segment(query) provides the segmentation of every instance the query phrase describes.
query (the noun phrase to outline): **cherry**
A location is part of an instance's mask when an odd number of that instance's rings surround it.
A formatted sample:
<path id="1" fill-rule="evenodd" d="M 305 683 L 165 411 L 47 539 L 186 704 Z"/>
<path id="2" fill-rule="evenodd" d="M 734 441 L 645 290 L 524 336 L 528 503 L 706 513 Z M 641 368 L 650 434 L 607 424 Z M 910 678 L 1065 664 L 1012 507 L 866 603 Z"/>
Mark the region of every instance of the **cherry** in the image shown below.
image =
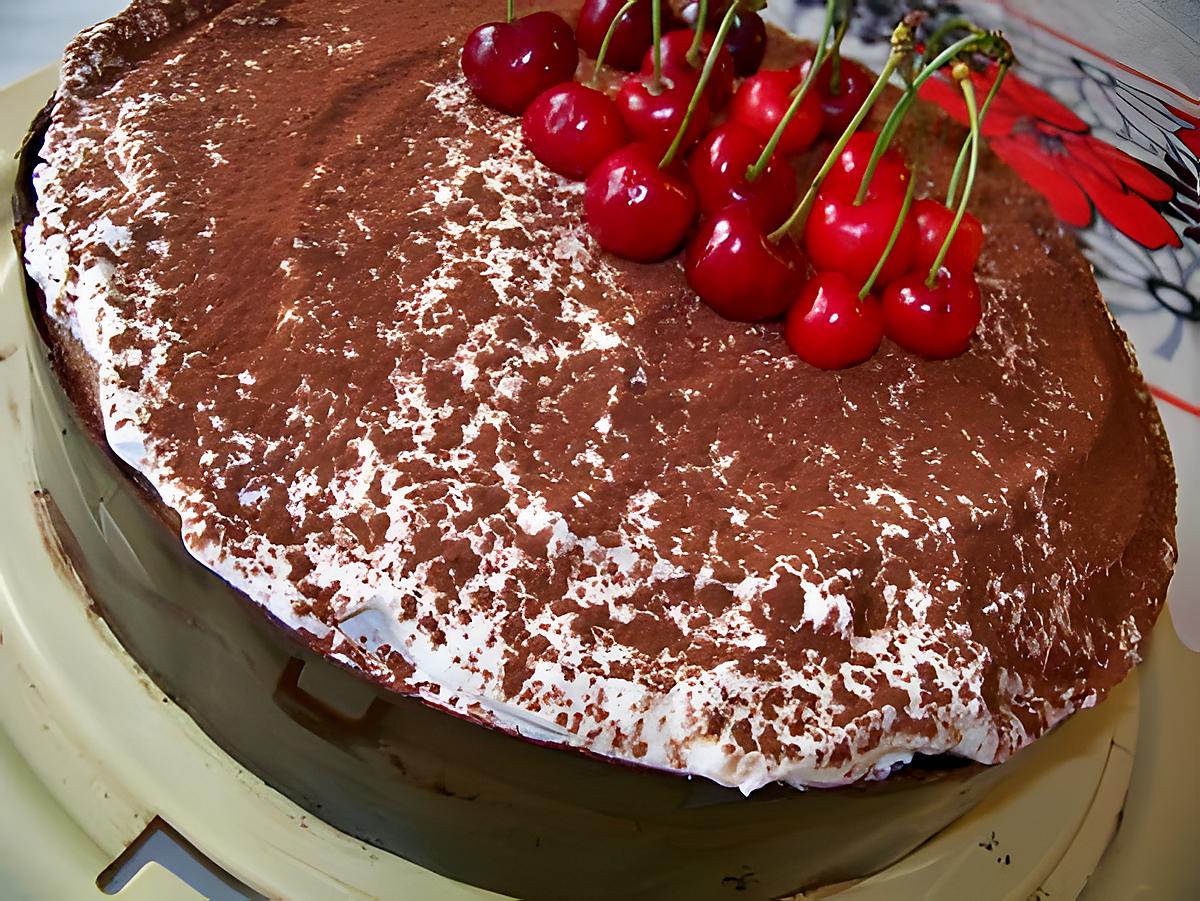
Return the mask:
<path id="1" fill-rule="evenodd" d="M 942 267 L 932 289 L 927 285 L 925 273 L 910 273 L 888 284 L 883 296 L 884 329 L 888 337 L 906 350 L 936 359 L 953 357 L 965 351 L 982 317 L 981 293 L 973 275 Z"/>
<path id="2" fill-rule="evenodd" d="M 621 257 L 641 262 L 651 262 L 669 257 L 681 244 L 698 211 L 695 191 L 678 167 L 659 168 L 661 151 L 654 146 L 642 143 L 629 145 L 614 152 L 596 167 L 586 181 L 584 207 L 590 231 L 604 249 Z"/>
<path id="3" fill-rule="evenodd" d="M 836 160 L 821 186 L 821 192 L 848 200 L 855 199 L 873 152 L 878 134 L 870 131 L 858 131 L 851 138 Z M 903 195 L 910 174 L 902 157 L 894 147 L 889 147 L 882 155 L 868 188 L 868 193 L 878 195 L 884 193 Z"/>
<path id="4" fill-rule="evenodd" d="M 671 144 L 684 119 L 696 85 L 695 78 L 676 75 L 663 77 L 661 88 L 656 94 L 653 88 L 653 77 L 638 74 L 626 79 L 618 93 L 616 103 L 628 129 L 635 140 L 651 143 L 663 152 Z M 697 106 L 681 144 L 681 149 L 687 149 L 700 138 L 706 128 L 710 113 L 707 99 L 702 95 L 697 102 Z"/>
<path id="5" fill-rule="evenodd" d="M 832 87 L 833 67 L 831 59 L 827 58 L 817 75 L 814 86 L 819 95 L 824 117 L 822 131 L 826 136 L 835 139 L 843 133 L 870 92 L 877 77 L 863 65 L 844 57 L 839 57 L 838 86 L 836 92 Z M 800 64 L 799 71 L 801 80 L 806 76 L 813 62 L 812 54 Z"/>
<path id="6" fill-rule="evenodd" d="M 743 77 L 751 75 L 758 71 L 766 51 L 766 29 L 762 19 L 757 12 L 746 10 L 739 10 L 732 28 L 727 36 L 725 45 L 733 59 L 736 75 Z M 700 2 L 691 2 L 683 8 L 680 17 L 684 23 L 693 27 L 699 14 Z M 713 10 L 709 9 L 709 21 L 713 24 Z"/>
<path id="7" fill-rule="evenodd" d="M 837 272 L 820 272 L 807 282 L 789 311 L 784 330 L 785 339 L 792 350 L 808 364 L 824 369 L 841 369 L 860 363 L 871 357 L 879 347 L 883 334 L 883 315 L 878 301 L 872 296 L 860 299 L 854 287 L 844 274 Z"/>
<path id="8" fill-rule="evenodd" d="M 765 55 L 767 39 L 766 28 L 762 18 L 757 12 L 742 9 L 738 14 L 733 28 L 727 38 L 727 44 L 735 62 L 735 71 L 739 76 L 746 77 L 757 72 Z"/>
<path id="9" fill-rule="evenodd" d="M 701 67 L 713 44 L 713 37 L 707 34 L 702 37 L 699 65 L 693 66 L 689 61 L 687 55 L 693 41 L 693 32 L 686 30 L 676 30 L 663 35 L 660 41 L 660 54 L 662 71 L 665 76 L 691 81 L 692 86 L 698 81 Z M 726 48 L 722 47 L 718 53 L 717 60 L 706 89 L 711 108 L 717 110 L 725 108 L 733 94 L 734 70 L 733 60 Z M 646 51 L 640 71 L 643 76 L 653 76 L 653 48 Z"/>
<path id="10" fill-rule="evenodd" d="M 743 201 L 755 207 L 768 228 L 775 228 L 787 218 L 796 201 L 797 187 L 795 174 L 789 165 L 773 155 L 760 176 L 752 182 L 747 180 L 747 171 L 758 160 L 766 141 L 755 132 L 740 123 L 730 121 L 711 131 L 693 151 L 688 161 L 688 171 L 697 192 L 701 211 L 713 214 L 732 202 Z"/>
<path id="11" fill-rule="evenodd" d="M 734 96 L 731 112 L 731 118 L 747 126 L 768 140 L 789 108 L 793 100 L 792 92 L 799 83 L 796 70 L 763 70 L 745 80 Z M 820 130 L 822 119 L 820 104 L 816 94 L 810 91 L 785 128 L 776 150 L 784 156 L 792 155 L 810 147 Z"/>
<path id="12" fill-rule="evenodd" d="M 524 141 L 536 157 L 551 170 L 572 179 L 583 179 L 606 157 L 626 143 L 626 130 L 618 108 L 613 100 L 602 92 L 576 82 L 568 82 L 551 88 L 537 97 L 525 112 L 522 123 Z"/>
<path id="13" fill-rule="evenodd" d="M 685 270 L 688 282 L 706 304 L 727 319 L 750 322 L 776 318 L 783 314 L 805 278 L 808 265 L 797 243 L 787 235 L 777 242 L 769 240 L 761 215 L 746 203 L 732 203 L 703 222 L 687 248 Z"/>
<path id="14" fill-rule="evenodd" d="M 578 65 L 578 53 L 574 36 L 568 24 L 554 12 L 538 12 L 507 22 L 492 22 L 481 25 L 471 32 L 464 45 L 460 65 L 474 94 L 488 106 L 512 114 L 521 114 L 534 99 L 549 87 L 572 78 Z"/>
<path id="15" fill-rule="evenodd" d="M 832 270 L 844 273 L 854 284 L 863 285 L 874 270 L 887 245 L 903 205 L 903 196 L 890 192 L 879 194 L 872 191 L 864 203 L 857 206 L 851 201 L 835 194 L 819 193 L 806 224 L 804 234 L 805 249 L 814 266 L 821 271 Z M 914 255 L 916 236 L 912 217 L 907 216 L 879 277 L 885 284 L 908 270 Z"/>
<path id="16" fill-rule="evenodd" d="M 637 69 L 646 50 L 653 43 L 652 16 L 652 2 L 638 2 L 628 10 L 617 25 L 606 54 L 605 63 L 615 68 L 632 71 Z M 586 0 L 581 7 L 575 33 L 579 46 L 590 59 L 596 58 L 612 21 L 624 5 L 624 0 Z M 664 14 L 669 8 L 664 4 Z"/>
<path id="17" fill-rule="evenodd" d="M 926 198 L 915 201 L 911 209 L 911 214 L 916 226 L 916 246 L 912 268 L 917 273 L 929 273 L 953 223 L 955 212 L 935 200 Z M 974 269 L 981 251 L 984 237 L 982 227 L 978 219 L 969 213 L 965 213 L 941 265 L 959 273 L 971 273 Z"/>

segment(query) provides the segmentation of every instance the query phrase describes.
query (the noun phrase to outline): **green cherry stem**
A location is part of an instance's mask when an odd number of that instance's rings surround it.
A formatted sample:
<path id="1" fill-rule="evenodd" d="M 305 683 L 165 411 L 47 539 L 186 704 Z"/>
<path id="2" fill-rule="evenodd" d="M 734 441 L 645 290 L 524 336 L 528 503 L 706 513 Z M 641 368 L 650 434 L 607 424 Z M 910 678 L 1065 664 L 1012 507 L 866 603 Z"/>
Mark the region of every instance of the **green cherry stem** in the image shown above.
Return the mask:
<path id="1" fill-rule="evenodd" d="M 777 242 L 790 232 L 792 228 L 806 217 L 816 197 L 820 186 L 839 156 L 886 87 L 896 69 L 912 50 L 913 27 L 906 21 L 901 21 L 893 32 L 891 39 L 892 48 L 887 61 L 876 82 L 856 113 L 829 153 L 800 203 L 786 221 L 769 236 L 770 240 Z"/>
<path id="2" fill-rule="evenodd" d="M 960 62 L 955 65 L 953 76 L 960 86 L 968 114 L 970 133 L 970 155 L 966 178 L 961 199 L 956 210 L 955 216 L 938 253 L 932 265 L 926 281 L 927 286 L 931 288 L 935 285 L 939 271 L 966 211 L 967 205 L 972 191 L 977 168 L 980 138 L 979 127 L 979 119 L 974 88 L 970 75 L 970 68 L 964 63 Z"/>
<path id="3" fill-rule="evenodd" d="M 832 47 L 829 56 L 830 71 L 829 90 L 832 95 L 838 95 L 841 91 L 841 57 L 840 53 L 842 44 L 852 17 L 852 8 L 854 0 L 846 0 L 844 12 L 835 31 Z"/>
<path id="4" fill-rule="evenodd" d="M 872 272 L 859 293 L 859 299 L 865 299 L 870 293 L 881 273 L 899 236 L 909 211 L 915 190 L 915 178 L 909 178 L 902 205 L 890 236 L 881 256 Z"/>
<path id="5" fill-rule="evenodd" d="M 600 46 L 595 62 L 592 75 L 587 85 L 596 89 L 608 49 L 619 23 L 635 4 L 639 0 L 627 0 L 610 23 Z"/>
<path id="6" fill-rule="evenodd" d="M 878 165 L 924 82 L 963 51 L 982 41 L 984 36 L 974 33 L 959 40 L 944 50 L 931 62 L 923 66 L 911 83 L 907 86 L 903 95 L 893 108 L 880 132 L 853 204 L 860 205 L 865 201 L 871 181 Z"/>
<path id="7" fill-rule="evenodd" d="M 679 151 L 701 97 L 706 89 L 717 61 L 721 49 L 732 26 L 738 10 L 738 3 L 733 1 L 722 18 L 711 47 L 706 55 L 705 62 L 683 118 L 671 144 L 659 164 L 660 168 L 666 168 L 671 165 Z"/>
<path id="8" fill-rule="evenodd" d="M 926 42 L 922 58 L 922 65 L 936 53 L 947 35 L 952 31 L 967 30 L 975 33 L 979 31 L 978 26 L 967 19 L 962 17 L 957 17 L 944 22 L 931 34 Z"/>
<path id="9" fill-rule="evenodd" d="M 506 7 L 506 23 L 512 24 L 515 12 L 514 9 L 514 0 L 507 0 Z"/>
<path id="10" fill-rule="evenodd" d="M 662 92 L 662 71 L 661 48 L 662 18 L 661 12 L 662 0 L 652 0 L 652 35 L 653 45 L 652 49 L 653 65 L 653 81 L 650 91 L 654 96 Z"/>
<path id="11" fill-rule="evenodd" d="M 796 90 L 791 103 L 756 161 L 747 171 L 747 181 L 754 182 L 766 168 L 791 119 L 795 114 L 815 82 L 817 73 L 824 63 L 827 53 L 827 45 L 833 26 L 834 15 L 838 0 L 827 0 L 823 27 L 815 55 L 805 78 Z"/>
<path id="12" fill-rule="evenodd" d="M 686 56 L 688 63 L 694 68 L 699 66 L 704 31 L 707 26 L 708 8 L 708 0 L 699 0 L 697 16 L 695 22 L 693 39 Z"/>
<path id="13" fill-rule="evenodd" d="M 967 158 L 970 143 L 974 140 L 971 134 L 969 133 L 961 148 L 950 180 L 945 203 L 947 207 L 953 206 L 957 192 L 958 183 Z M 990 106 L 999 89 L 1001 83 L 1007 74 L 1009 63 L 1003 62 L 998 65 L 995 78 L 979 111 L 980 129 Z"/>

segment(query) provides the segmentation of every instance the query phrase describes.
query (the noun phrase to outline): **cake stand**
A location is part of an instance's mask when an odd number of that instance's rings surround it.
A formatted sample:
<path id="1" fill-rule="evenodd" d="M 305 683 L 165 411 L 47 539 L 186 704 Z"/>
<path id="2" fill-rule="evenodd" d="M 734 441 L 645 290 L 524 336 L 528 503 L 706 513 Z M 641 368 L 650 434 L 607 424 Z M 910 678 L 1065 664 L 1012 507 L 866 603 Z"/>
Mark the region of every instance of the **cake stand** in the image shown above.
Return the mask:
<path id="1" fill-rule="evenodd" d="M 469 899 L 500 896 L 449 879 L 344 834 L 280 794 L 221 750 L 134 662 L 98 615 L 59 542 L 53 502 L 39 491 L 31 451 L 29 356 L 20 265 L 7 241 L 0 249 L 0 630 L 0 883 L 3 898 L 100 897 L 102 883 L 128 899 L 237 897 Z M 1164 613 L 1145 665 L 1098 707 L 1080 714 L 1018 756 L 984 802 L 896 864 L 866 879 L 813 890 L 795 897 L 867 901 L 902 898 L 1070 898 L 1191 897 L 1200 889 L 1200 868 L 1186 843 L 1200 800 L 1194 753 L 1200 734 L 1200 657 L 1183 647 Z M 53 89 L 57 74 L 47 69 L 0 93 L 0 191 L 9 194 L 15 172 L 14 153 L 31 117 Z M 757 898 L 754 872 L 728 878 L 729 897 Z M 152 860 L 144 836 L 174 849 L 170 869 Z M 1182 572 L 1174 592 L 1196 590 L 1194 570 Z M 1180 534 L 1184 560 L 1190 536 Z"/>

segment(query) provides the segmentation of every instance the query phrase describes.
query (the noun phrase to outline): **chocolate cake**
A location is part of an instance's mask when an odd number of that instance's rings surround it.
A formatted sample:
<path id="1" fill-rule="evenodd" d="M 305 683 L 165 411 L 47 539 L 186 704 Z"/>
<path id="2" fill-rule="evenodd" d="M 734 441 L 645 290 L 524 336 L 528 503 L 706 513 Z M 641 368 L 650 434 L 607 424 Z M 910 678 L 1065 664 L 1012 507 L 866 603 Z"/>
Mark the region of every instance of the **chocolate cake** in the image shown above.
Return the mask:
<path id="1" fill-rule="evenodd" d="M 392 691 L 490 727 L 625 763 L 705 777 L 748 794 L 776 781 L 801 788 L 883 779 L 917 755 L 948 754 L 991 765 L 1005 760 L 1076 711 L 1096 703 L 1135 666 L 1160 609 L 1175 558 L 1173 473 L 1164 434 L 1126 342 L 1106 311 L 1088 265 L 1041 200 L 987 153 L 971 207 L 987 230 L 980 267 L 985 317 L 968 352 L 951 360 L 923 360 L 888 343 L 867 363 L 837 372 L 813 369 L 787 353 L 778 324 L 731 324 L 694 300 L 677 262 L 637 265 L 601 253 L 582 224 L 581 186 L 549 173 L 521 145 L 519 122 L 473 99 L 457 66 L 462 36 L 489 14 L 479 2 L 136 0 L 124 14 L 81 35 L 69 48 L 34 176 L 37 212 L 20 238 L 60 381 L 96 437 L 151 489 L 193 558 L 322 653 Z M 963 132 L 924 108 L 901 135 L 929 188 L 944 189 Z M 768 65 L 796 60 L 799 45 L 772 35 Z"/>

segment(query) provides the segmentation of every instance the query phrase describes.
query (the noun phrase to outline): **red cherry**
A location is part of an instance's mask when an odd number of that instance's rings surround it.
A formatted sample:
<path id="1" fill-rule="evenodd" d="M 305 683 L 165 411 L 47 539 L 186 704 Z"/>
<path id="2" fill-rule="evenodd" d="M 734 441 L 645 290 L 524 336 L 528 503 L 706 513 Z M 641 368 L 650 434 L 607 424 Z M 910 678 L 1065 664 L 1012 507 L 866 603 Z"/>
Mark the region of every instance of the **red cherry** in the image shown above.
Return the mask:
<path id="1" fill-rule="evenodd" d="M 805 278 L 807 265 L 799 246 L 788 235 L 777 242 L 770 241 L 760 215 L 746 203 L 733 203 L 703 222 L 687 248 L 685 270 L 688 282 L 706 304 L 727 319 L 749 322 L 775 318 L 783 314 Z"/>
<path id="2" fill-rule="evenodd" d="M 838 91 L 833 91 L 831 84 L 833 72 L 832 62 L 828 57 L 817 75 L 814 87 L 819 94 L 824 117 L 822 130 L 825 135 L 835 139 L 843 133 L 874 86 L 877 77 L 864 66 L 842 56 L 839 61 Z M 812 64 L 812 54 L 799 67 L 801 80 L 806 76 Z"/>
<path id="3" fill-rule="evenodd" d="M 766 48 L 766 29 L 762 19 L 756 12 L 741 10 L 735 16 L 734 23 L 726 37 L 725 45 L 733 58 L 736 74 L 740 77 L 750 76 L 759 70 Z M 699 2 L 692 2 L 685 6 L 680 15 L 681 20 L 686 24 L 693 27 L 699 14 Z M 710 31 L 715 29 L 716 25 L 714 9 L 710 7 L 707 25 Z"/>
<path id="4" fill-rule="evenodd" d="M 537 97 L 525 112 L 522 122 L 524 141 L 536 157 L 551 170 L 572 179 L 583 179 L 606 157 L 626 143 L 626 130 L 618 108 L 613 100 L 601 91 L 573 82 L 568 82 L 549 89 Z"/>
<path id="5" fill-rule="evenodd" d="M 555 13 L 538 12 L 514 20 L 510 23 L 494 22 L 478 26 L 467 38 L 461 56 L 461 67 L 474 94 L 487 105 L 507 113 L 520 114 L 537 96 L 550 87 L 573 77 L 578 64 L 578 53 L 574 36 L 566 22 Z"/>
<path id="6" fill-rule="evenodd" d="M 626 125 L 634 140 L 652 143 L 663 152 L 671 144 L 684 118 L 696 84 L 695 79 L 682 76 L 663 76 L 661 89 L 655 94 L 652 89 L 652 77 L 638 74 L 626 79 L 618 93 L 616 101 Z M 680 149 L 685 150 L 697 141 L 704 132 L 710 117 L 710 111 L 707 99 L 701 94 Z"/>
<path id="7" fill-rule="evenodd" d="M 747 170 L 758 160 L 766 141 L 744 125 L 730 121 L 711 131 L 693 151 L 688 161 L 688 171 L 697 192 L 701 210 L 706 213 L 715 213 L 730 203 L 742 200 L 758 209 L 767 228 L 777 227 L 787 218 L 795 204 L 797 189 L 795 173 L 787 163 L 774 154 L 760 176 L 753 183 L 747 180 Z"/>
<path id="8" fill-rule="evenodd" d="M 925 273 L 912 272 L 888 284 L 883 296 L 884 328 L 889 338 L 906 350 L 937 359 L 953 357 L 965 351 L 982 317 L 981 293 L 974 277 L 968 273 L 955 273 L 943 266 L 933 288 L 927 286 Z"/>
<path id="9" fill-rule="evenodd" d="M 690 80 L 693 86 L 698 81 L 705 57 L 712 47 L 713 37 L 707 34 L 703 36 L 701 46 L 700 66 L 692 66 L 687 57 L 693 38 L 693 32 L 686 30 L 676 30 L 663 35 L 660 41 L 661 68 L 664 75 L 683 81 Z M 709 102 L 712 109 L 718 110 L 727 105 L 733 94 L 734 69 L 733 60 L 726 48 L 722 47 L 717 56 L 717 60 L 706 88 Z M 653 48 L 646 51 L 640 71 L 643 76 L 653 76 Z"/>
<path id="10" fill-rule="evenodd" d="M 792 93 L 798 82 L 796 71 L 764 70 L 746 79 L 735 94 L 730 117 L 759 133 L 766 140 L 770 138 L 792 102 Z M 784 156 L 792 155 L 804 150 L 812 144 L 821 128 L 822 115 L 818 97 L 811 90 L 788 123 L 776 149 Z"/>
<path id="11" fill-rule="evenodd" d="M 788 345 L 806 363 L 824 369 L 837 369 L 849 367 L 869 359 L 879 347 L 883 334 L 883 315 L 877 300 L 869 295 L 864 299 L 859 298 L 856 290 L 846 276 L 837 272 L 820 272 L 808 281 L 788 313 L 784 333 Z"/>
<path id="12" fill-rule="evenodd" d="M 875 132 L 859 131 L 854 134 L 838 157 L 821 185 L 820 192 L 852 201 L 857 194 L 879 135 Z M 902 157 L 894 147 L 889 147 L 880 159 L 868 189 L 869 194 L 891 193 L 900 196 L 905 192 L 909 171 Z"/>
<path id="13" fill-rule="evenodd" d="M 953 223 L 955 213 L 936 200 L 925 198 L 914 201 L 911 210 L 911 214 L 916 226 L 916 248 L 912 267 L 915 272 L 928 274 Z M 972 273 L 980 255 L 984 237 L 982 227 L 978 219 L 968 212 L 962 218 L 942 265 L 958 273 Z"/>
<path id="14" fill-rule="evenodd" d="M 902 208 L 903 197 L 890 193 L 876 196 L 873 191 L 862 205 L 855 206 L 851 200 L 821 192 L 818 196 L 805 228 L 804 247 L 815 268 L 822 271 L 831 270 L 844 273 L 855 285 L 862 286 L 873 271 L 888 242 Z M 908 216 L 880 274 L 881 283 L 885 284 L 908 270 L 913 259 L 916 236 L 912 217 Z"/>
<path id="15" fill-rule="evenodd" d="M 640 2 L 631 7 L 621 19 L 616 28 L 606 54 L 605 64 L 620 69 L 634 71 L 638 68 L 645 50 L 651 46 L 653 39 L 651 2 Z M 624 0 L 586 0 L 581 7 L 575 33 L 580 49 L 591 59 L 596 58 L 612 21 L 624 5 Z M 664 4 L 664 14 L 667 8 Z"/>
<path id="16" fill-rule="evenodd" d="M 650 262 L 667 258 L 679 248 L 697 212 L 697 203 L 694 190 L 678 167 L 659 168 L 661 151 L 652 145 L 634 144 L 617 150 L 596 167 L 586 181 L 584 204 L 589 230 L 605 250 L 630 260 Z"/>

